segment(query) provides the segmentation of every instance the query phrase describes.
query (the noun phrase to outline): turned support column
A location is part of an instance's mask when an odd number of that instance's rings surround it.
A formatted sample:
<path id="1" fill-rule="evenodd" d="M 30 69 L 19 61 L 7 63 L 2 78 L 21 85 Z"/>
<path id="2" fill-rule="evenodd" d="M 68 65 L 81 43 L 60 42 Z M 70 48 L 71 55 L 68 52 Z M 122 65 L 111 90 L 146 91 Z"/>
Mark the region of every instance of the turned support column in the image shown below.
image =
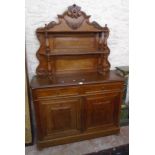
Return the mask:
<path id="1" fill-rule="evenodd" d="M 52 75 L 52 71 L 51 62 L 50 51 L 49 42 L 47 29 L 47 25 L 45 23 L 45 40 L 46 50 L 47 62 L 48 76 L 50 79 Z"/>

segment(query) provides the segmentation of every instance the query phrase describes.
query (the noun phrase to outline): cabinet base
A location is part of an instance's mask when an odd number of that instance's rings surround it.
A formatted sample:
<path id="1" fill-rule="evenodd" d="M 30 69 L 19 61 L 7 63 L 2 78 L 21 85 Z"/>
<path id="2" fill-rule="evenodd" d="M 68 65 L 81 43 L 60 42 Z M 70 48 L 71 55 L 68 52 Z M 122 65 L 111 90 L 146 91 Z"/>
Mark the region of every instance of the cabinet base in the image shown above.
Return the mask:
<path id="1" fill-rule="evenodd" d="M 50 140 L 42 141 L 38 141 L 37 144 L 38 149 L 43 149 L 43 148 L 52 146 L 59 145 L 63 144 L 70 143 L 78 141 L 86 140 L 94 138 L 102 137 L 103 136 L 107 136 L 113 134 L 118 134 L 120 132 L 120 128 L 118 127 L 114 128 L 113 128 L 102 131 L 88 133 L 84 133 L 77 135 L 71 136 L 60 138 Z"/>

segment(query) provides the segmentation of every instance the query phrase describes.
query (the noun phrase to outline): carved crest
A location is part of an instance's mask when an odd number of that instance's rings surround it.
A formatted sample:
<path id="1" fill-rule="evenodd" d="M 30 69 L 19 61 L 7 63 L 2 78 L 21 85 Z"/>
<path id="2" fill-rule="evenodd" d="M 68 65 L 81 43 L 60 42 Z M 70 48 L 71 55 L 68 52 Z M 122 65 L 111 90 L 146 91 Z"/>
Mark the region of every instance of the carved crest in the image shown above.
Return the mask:
<path id="1" fill-rule="evenodd" d="M 74 4 L 74 5 L 68 7 L 68 10 L 65 16 L 64 15 L 65 22 L 66 20 L 67 25 L 73 29 L 77 29 L 79 26 L 80 28 L 80 26 L 83 22 L 85 18 L 82 16 L 81 7 L 78 6 Z"/>
<path id="2" fill-rule="evenodd" d="M 67 11 L 68 16 L 70 16 L 72 18 L 77 18 L 81 16 L 81 7 L 78 6 L 74 4 L 73 5 L 68 7 L 68 13 Z"/>

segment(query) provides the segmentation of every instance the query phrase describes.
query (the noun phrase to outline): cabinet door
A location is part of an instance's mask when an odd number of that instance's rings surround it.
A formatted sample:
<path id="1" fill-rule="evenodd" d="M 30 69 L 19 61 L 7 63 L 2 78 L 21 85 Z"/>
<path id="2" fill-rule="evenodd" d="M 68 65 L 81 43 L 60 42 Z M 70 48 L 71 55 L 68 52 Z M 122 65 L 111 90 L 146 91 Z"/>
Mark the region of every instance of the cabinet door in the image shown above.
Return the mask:
<path id="1" fill-rule="evenodd" d="M 38 136 L 40 140 L 44 139 L 50 139 L 54 138 L 63 137 L 70 135 L 77 134 L 80 132 L 80 108 L 81 104 L 80 99 L 74 98 L 70 98 L 66 99 L 62 98 L 63 99 L 55 99 L 41 100 L 36 102 L 35 104 L 37 116 L 37 123 L 39 131 L 38 132 Z"/>
<path id="2" fill-rule="evenodd" d="M 106 130 L 108 126 L 110 127 L 114 126 L 118 126 L 119 122 L 120 104 L 121 97 L 120 93 L 104 93 L 104 94 L 88 96 L 85 99 L 85 130 L 93 130 L 106 128 Z"/>

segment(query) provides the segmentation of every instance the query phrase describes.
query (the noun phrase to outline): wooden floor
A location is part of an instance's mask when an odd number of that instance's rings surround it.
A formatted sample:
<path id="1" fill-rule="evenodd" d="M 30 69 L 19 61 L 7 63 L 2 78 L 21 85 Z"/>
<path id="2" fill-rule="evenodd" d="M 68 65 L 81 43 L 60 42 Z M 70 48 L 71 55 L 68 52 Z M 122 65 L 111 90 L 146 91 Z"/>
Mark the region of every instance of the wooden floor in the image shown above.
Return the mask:
<path id="1" fill-rule="evenodd" d="M 78 142 L 62 145 L 46 148 L 42 150 L 41 151 L 37 150 L 36 145 L 26 147 L 25 151 L 25 155 L 82 155 L 88 153 L 94 152 L 98 152 L 98 151 L 114 147 L 126 144 L 130 143 L 129 142 L 129 127 L 127 126 L 123 126 L 125 127 L 121 127 L 121 129 L 120 134 L 116 135 L 113 135 L 99 138 Z"/>

